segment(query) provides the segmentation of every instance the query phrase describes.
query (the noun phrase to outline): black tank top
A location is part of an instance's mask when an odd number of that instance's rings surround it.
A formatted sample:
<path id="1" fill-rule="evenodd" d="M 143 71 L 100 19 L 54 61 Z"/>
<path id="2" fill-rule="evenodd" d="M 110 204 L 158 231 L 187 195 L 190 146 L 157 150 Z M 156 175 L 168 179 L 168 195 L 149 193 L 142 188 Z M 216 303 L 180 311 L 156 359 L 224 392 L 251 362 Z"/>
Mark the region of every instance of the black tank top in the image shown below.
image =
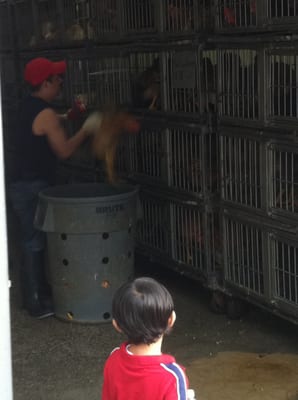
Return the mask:
<path id="1" fill-rule="evenodd" d="M 41 179 L 46 181 L 50 184 L 54 183 L 55 179 L 56 161 L 56 157 L 51 148 L 45 135 L 39 136 L 33 134 L 32 129 L 33 122 L 37 115 L 43 110 L 47 108 L 53 108 L 50 104 L 39 98 L 30 95 L 23 100 L 20 110 L 19 118 L 17 126 L 16 139 L 15 145 L 18 156 L 18 179 L 25 180 L 32 180 Z"/>

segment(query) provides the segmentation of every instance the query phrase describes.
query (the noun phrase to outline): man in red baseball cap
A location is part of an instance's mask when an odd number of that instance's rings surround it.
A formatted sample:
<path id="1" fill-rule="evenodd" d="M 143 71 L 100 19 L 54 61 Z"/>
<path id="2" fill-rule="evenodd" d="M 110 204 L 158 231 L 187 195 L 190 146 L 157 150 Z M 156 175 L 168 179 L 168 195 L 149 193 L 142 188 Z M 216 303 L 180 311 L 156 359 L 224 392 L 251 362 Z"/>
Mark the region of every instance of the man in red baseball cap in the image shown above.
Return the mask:
<path id="1" fill-rule="evenodd" d="M 35 229 L 33 224 L 38 198 L 38 193 L 43 189 L 55 183 L 55 170 L 57 158 L 68 159 L 84 141 L 89 134 L 86 130 L 81 128 L 78 132 L 69 138 L 62 125 L 60 116 L 55 112 L 51 103 L 60 93 L 66 66 L 65 61 L 54 62 L 44 58 L 35 58 L 25 66 L 24 77 L 30 88 L 30 93 L 22 102 L 19 113 L 15 147 L 17 156 L 17 171 L 9 187 L 9 193 L 15 210 L 20 219 L 22 231 L 22 241 L 24 256 L 24 261 L 21 267 L 21 286 L 23 294 L 23 303 L 30 315 L 37 318 L 44 318 L 54 314 L 51 304 L 50 289 L 45 276 L 44 259 L 45 237 L 43 233 Z"/>
<path id="2" fill-rule="evenodd" d="M 66 70 L 66 62 L 64 61 L 54 62 L 49 60 L 45 58 L 36 58 L 27 63 L 25 67 L 24 75 L 25 81 L 33 87 L 39 85 L 51 76 L 60 75 L 64 74 Z"/>

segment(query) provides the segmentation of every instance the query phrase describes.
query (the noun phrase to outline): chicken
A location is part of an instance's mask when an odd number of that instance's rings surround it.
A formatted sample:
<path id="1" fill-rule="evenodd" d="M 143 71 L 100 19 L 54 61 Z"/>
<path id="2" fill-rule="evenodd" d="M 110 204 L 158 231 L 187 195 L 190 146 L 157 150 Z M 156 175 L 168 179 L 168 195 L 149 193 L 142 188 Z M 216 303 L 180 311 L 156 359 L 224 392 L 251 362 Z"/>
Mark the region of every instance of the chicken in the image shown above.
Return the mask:
<path id="1" fill-rule="evenodd" d="M 151 110 L 156 109 L 158 100 L 160 96 L 160 73 L 159 58 L 157 58 L 153 61 L 152 65 L 142 72 L 138 77 L 135 83 L 134 88 L 134 106 L 139 107 L 147 108 Z"/>
<path id="2" fill-rule="evenodd" d="M 82 128 L 92 131 L 93 134 L 92 147 L 94 154 L 97 158 L 104 161 L 108 180 L 111 183 L 115 182 L 116 178 L 114 168 L 116 153 L 120 137 L 124 132 L 131 133 L 136 133 L 139 131 L 140 127 L 139 123 L 134 116 L 124 111 L 114 110 L 110 110 L 100 113 L 95 113 L 88 118 Z"/>
<path id="3" fill-rule="evenodd" d="M 78 41 L 86 39 L 86 35 L 84 30 L 80 24 L 76 23 L 72 25 L 66 30 L 66 40 L 71 41 Z"/>

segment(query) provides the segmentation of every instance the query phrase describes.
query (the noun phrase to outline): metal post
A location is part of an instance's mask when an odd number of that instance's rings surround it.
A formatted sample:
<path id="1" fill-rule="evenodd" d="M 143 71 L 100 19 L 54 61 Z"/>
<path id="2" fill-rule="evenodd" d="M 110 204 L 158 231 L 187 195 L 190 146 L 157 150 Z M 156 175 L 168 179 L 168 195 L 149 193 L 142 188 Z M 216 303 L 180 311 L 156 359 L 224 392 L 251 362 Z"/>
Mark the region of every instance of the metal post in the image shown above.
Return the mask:
<path id="1" fill-rule="evenodd" d="M 0 376 L 1 398 L 4 400 L 12 400 L 12 378 L 11 355 L 10 321 L 9 294 L 8 263 L 7 238 L 6 227 L 6 212 L 5 197 L 4 174 L 3 140 L 2 123 L 1 89 L 0 92 L 0 163 L 1 167 L 0 180 L 0 255 L 1 259 L 0 278 L 0 319 L 1 323 L 0 340 Z"/>

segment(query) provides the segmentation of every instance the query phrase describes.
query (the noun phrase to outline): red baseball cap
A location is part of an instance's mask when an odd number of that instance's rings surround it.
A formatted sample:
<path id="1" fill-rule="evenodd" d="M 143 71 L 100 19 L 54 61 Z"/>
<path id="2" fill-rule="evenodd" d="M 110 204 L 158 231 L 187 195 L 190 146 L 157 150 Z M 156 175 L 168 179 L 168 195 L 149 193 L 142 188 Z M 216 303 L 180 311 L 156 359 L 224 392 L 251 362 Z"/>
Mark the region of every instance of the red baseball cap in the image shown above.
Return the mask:
<path id="1" fill-rule="evenodd" d="M 25 67 L 24 75 L 25 81 L 32 85 L 32 86 L 36 86 L 40 84 L 47 79 L 50 75 L 57 75 L 65 73 L 66 69 L 66 62 L 64 61 L 54 62 L 49 60 L 45 58 L 39 57 L 41 58 L 36 58 L 27 63 Z"/>

